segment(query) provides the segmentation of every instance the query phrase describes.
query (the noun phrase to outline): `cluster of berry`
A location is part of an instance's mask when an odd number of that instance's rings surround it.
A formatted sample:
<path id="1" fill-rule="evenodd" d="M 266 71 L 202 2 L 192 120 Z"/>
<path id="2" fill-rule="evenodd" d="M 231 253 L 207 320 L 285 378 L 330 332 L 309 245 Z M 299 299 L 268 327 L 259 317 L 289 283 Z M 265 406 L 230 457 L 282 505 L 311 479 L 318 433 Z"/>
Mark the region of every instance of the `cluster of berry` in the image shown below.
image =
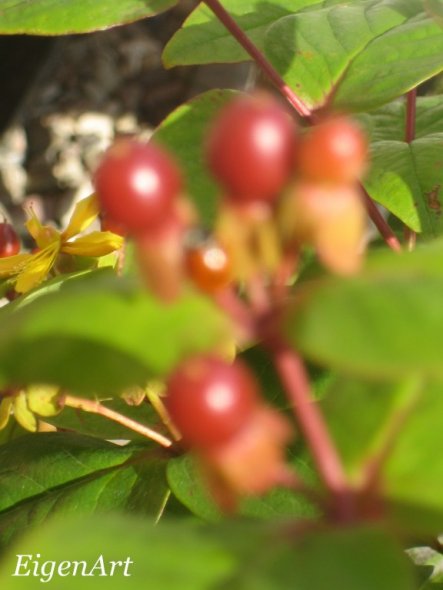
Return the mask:
<path id="1" fill-rule="evenodd" d="M 95 188 L 106 226 L 130 236 L 135 244 L 141 272 L 154 292 L 166 301 L 174 298 L 185 281 L 190 279 L 203 291 L 214 295 L 236 281 L 245 281 L 260 272 L 270 282 L 287 256 L 292 257 L 305 244 L 313 246 L 324 263 L 333 270 L 346 273 L 356 270 L 360 259 L 360 243 L 364 232 L 365 214 L 358 191 L 358 179 L 364 170 L 367 148 L 365 139 L 356 124 L 344 117 L 329 118 L 302 132 L 279 102 L 267 95 L 241 96 L 225 106 L 210 129 L 204 149 L 208 166 L 224 192 L 212 235 L 199 230 L 196 212 L 184 195 L 180 169 L 172 157 L 158 145 L 124 138 L 114 144 L 104 157 L 95 175 Z M 293 485 L 295 475 L 285 464 L 284 448 L 291 435 L 291 430 L 285 419 L 261 400 L 258 385 L 248 368 L 238 360 L 230 363 L 212 355 L 186 359 L 168 379 L 165 402 L 172 421 L 182 436 L 182 444 L 196 453 L 213 493 L 225 508 L 232 508 L 238 495 L 263 492 L 276 485 Z"/>
<path id="2" fill-rule="evenodd" d="M 296 128 L 295 121 L 275 99 L 267 95 L 239 97 L 229 103 L 218 116 L 208 134 L 205 151 L 208 167 L 223 188 L 224 194 L 213 236 L 197 239 L 203 232 L 189 233 L 189 228 L 195 225 L 197 216 L 191 204 L 183 195 L 181 171 L 174 159 L 159 146 L 126 139 L 118 141 L 107 153 L 96 173 L 95 184 L 107 228 L 128 234 L 136 241 L 141 266 L 151 288 L 166 300 L 176 296 L 186 274 L 204 291 L 213 292 L 225 286 L 232 279 L 244 279 L 260 270 L 275 271 L 286 254 L 300 249 L 303 244 L 313 245 L 321 259 L 333 272 L 352 273 L 359 267 L 365 224 L 365 212 L 359 193 L 357 182 L 365 168 L 367 143 L 358 126 L 346 117 L 328 118 L 302 133 Z"/>

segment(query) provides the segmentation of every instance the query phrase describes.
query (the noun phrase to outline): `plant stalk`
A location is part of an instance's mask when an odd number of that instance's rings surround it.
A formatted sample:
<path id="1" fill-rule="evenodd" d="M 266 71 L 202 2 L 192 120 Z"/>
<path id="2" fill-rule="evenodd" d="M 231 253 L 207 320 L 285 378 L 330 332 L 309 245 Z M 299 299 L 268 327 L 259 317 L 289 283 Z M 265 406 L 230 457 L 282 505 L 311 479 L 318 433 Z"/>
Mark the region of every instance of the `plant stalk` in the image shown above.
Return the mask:
<path id="1" fill-rule="evenodd" d="M 145 437 L 150 439 L 164 447 L 168 448 L 172 446 L 172 441 L 163 435 L 135 421 L 130 418 L 119 413 L 103 405 L 98 401 L 75 397 L 70 395 L 65 395 L 62 399 L 62 405 L 81 410 L 87 412 L 97 414 L 114 421 L 140 434 Z"/>
<path id="2" fill-rule="evenodd" d="M 409 144 L 415 139 L 416 131 L 416 113 L 417 89 L 415 88 L 406 94 L 406 110 L 405 133 L 405 141 Z M 415 247 L 417 235 L 415 231 L 406 226 L 404 232 L 408 250 L 412 251 Z"/>
<path id="3" fill-rule="evenodd" d="M 389 248 L 396 252 L 402 252 L 402 247 L 400 242 L 391 228 L 384 218 L 363 186 L 361 185 L 363 196 L 368 214 Z"/>
<path id="4" fill-rule="evenodd" d="M 348 520 L 352 518 L 353 510 L 349 485 L 340 459 L 333 441 L 330 436 L 326 425 L 317 405 L 312 398 L 309 380 L 302 361 L 296 352 L 283 343 L 281 343 L 273 350 L 274 362 L 293 408 L 296 418 L 311 451 L 319 473 L 325 485 L 335 496 L 339 513 L 342 518 Z"/>
<path id="5" fill-rule="evenodd" d="M 309 118 L 311 115 L 311 110 L 293 91 L 284 81 L 277 71 L 245 33 L 232 17 L 224 8 L 218 0 L 204 0 L 205 3 L 211 10 L 219 20 L 252 58 L 281 93 L 293 107 L 300 116 Z"/>

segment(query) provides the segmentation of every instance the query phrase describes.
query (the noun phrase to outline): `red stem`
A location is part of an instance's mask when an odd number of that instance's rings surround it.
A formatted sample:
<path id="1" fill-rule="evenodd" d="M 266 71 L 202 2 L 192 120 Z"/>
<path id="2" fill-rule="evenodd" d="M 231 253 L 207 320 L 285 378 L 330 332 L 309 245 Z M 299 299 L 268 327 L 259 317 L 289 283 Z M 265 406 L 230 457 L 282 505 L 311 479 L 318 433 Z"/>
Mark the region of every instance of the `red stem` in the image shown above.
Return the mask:
<path id="1" fill-rule="evenodd" d="M 207 5 L 226 28 L 252 58 L 282 94 L 294 108 L 301 117 L 310 117 L 311 113 L 310 109 L 292 90 L 284 81 L 280 75 L 262 53 L 248 37 L 226 10 L 223 7 L 218 0 L 203 0 Z"/>
<path id="2" fill-rule="evenodd" d="M 406 108 L 405 141 L 409 144 L 415 139 L 416 129 L 416 111 L 417 91 L 416 87 L 406 94 Z M 416 241 L 416 232 L 405 225 L 405 237 L 408 249 L 410 251 L 414 249 Z"/>
<path id="3" fill-rule="evenodd" d="M 316 403 L 312 400 L 309 380 L 300 357 L 294 351 L 284 344 L 280 344 L 274 351 L 274 362 L 291 403 L 300 427 L 308 444 L 319 472 L 327 488 L 337 495 L 341 496 L 349 489 L 346 477 L 339 457 L 334 444 L 327 429 L 326 425 Z"/>
<path id="4" fill-rule="evenodd" d="M 361 186 L 367 211 L 372 221 L 377 228 L 387 245 L 395 252 L 402 252 L 402 247 L 400 242 L 376 206 L 374 202 L 366 191 L 363 186 Z"/>
<path id="5" fill-rule="evenodd" d="M 406 118 L 405 141 L 410 144 L 415 138 L 416 124 L 416 107 L 417 89 L 415 88 L 407 93 L 406 98 L 407 103 L 406 110 Z"/>

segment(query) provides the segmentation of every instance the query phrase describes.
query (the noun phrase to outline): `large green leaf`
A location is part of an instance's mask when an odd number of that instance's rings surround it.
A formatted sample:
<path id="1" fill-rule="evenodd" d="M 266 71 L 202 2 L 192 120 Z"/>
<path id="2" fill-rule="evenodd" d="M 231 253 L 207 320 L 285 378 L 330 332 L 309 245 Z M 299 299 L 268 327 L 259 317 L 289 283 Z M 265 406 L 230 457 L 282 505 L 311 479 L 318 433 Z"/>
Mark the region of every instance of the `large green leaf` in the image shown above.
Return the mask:
<path id="1" fill-rule="evenodd" d="M 413 590 L 416 586 L 411 566 L 395 541 L 376 527 L 356 527 L 350 528 L 312 531 L 302 536 L 293 544 L 282 545 L 277 538 L 264 549 L 248 567 L 240 568 L 237 576 L 223 587 L 226 590 L 287 590 L 291 588 L 299 590 Z"/>
<path id="2" fill-rule="evenodd" d="M 439 72 L 443 69 L 443 32 L 436 22 L 424 12 L 421 0 L 368 0 L 355 2 L 326 2 L 309 10 L 280 19 L 268 29 L 266 36 L 266 52 L 285 80 L 311 108 L 317 108 L 331 102 L 336 108 L 360 111 L 376 107 L 386 103 Z"/>
<path id="3" fill-rule="evenodd" d="M 285 330 L 291 342 L 312 360 L 355 374 L 367 377 L 400 377 L 412 373 L 443 379 L 443 307 L 438 296 L 443 290 L 443 242 L 437 241 L 421 248 L 412 254 L 396 255 L 391 253 L 376 256 L 364 272 L 354 278 L 331 278 L 302 284 L 297 292 L 296 300 L 286 319 Z"/>
<path id="4" fill-rule="evenodd" d="M 441 234 L 443 230 L 443 222 L 441 218 L 442 208 L 440 191 L 443 181 L 443 165 L 441 157 L 443 146 L 443 132 L 415 140 L 410 144 L 398 141 L 382 141 L 372 144 L 372 162 L 370 172 L 365 181 L 365 186 L 371 197 L 384 206 L 408 226 L 417 232 L 421 232 L 425 235 L 436 236 Z"/>
<path id="5" fill-rule="evenodd" d="M 54 561 L 57 565 L 61 562 L 71 561 L 86 561 L 89 572 L 102 554 L 105 568 L 102 576 L 99 569 L 95 570 L 95 575 L 80 577 L 80 573 L 64 577 L 55 574 L 51 584 L 59 590 L 78 590 L 79 586 L 84 590 L 137 590 L 152 588 L 156 590 L 209 590 L 231 573 L 237 562 L 227 546 L 213 532 L 189 522 L 173 522 L 154 527 L 137 519 L 113 515 L 102 517 L 60 519 L 34 532 L 15 546 L 14 551 L 7 555 L 0 567 L 0 585 L 9 590 L 27 590 L 41 587 L 40 578 L 48 579 L 49 575 L 41 576 L 41 564 L 45 561 Z M 17 555 L 41 555 L 39 571 L 40 576 L 32 577 L 12 576 L 17 567 Z M 110 575 L 110 560 L 124 561 L 123 566 L 116 569 L 113 576 Z M 18 573 L 26 572 L 26 567 L 22 567 Z M 128 566 L 125 574 L 125 562 Z"/>
<path id="6" fill-rule="evenodd" d="M 412 590 L 416 588 L 410 564 L 398 544 L 384 532 L 374 527 L 337 530 L 312 531 L 291 542 L 284 528 L 279 529 L 244 523 L 236 523 L 216 529 L 205 527 L 189 521 L 163 523 L 155 528 L 129 518 L 110 516 L 105 519 L 96 517 L 87 521 L 59 520 L 23 539 L 4 559 L 0 569 L 0 583 L 10 590 L 26 590 L 31 580 L 37 587 L 43 561 L 52 561 L 56 564 L 54 580 L 60 590 L 78 589 L 79 579 L 71 575 L 62 578 L 57 572 L 58 564 L 63 561 L 86 561 L 89 571 L 97 561 L 99 555 L 103 555 L 105 573 L 109 573 L 110 560 L 129 560 L 126 578 L 121 567 L 113 577 L 102 575 L 81 578 L 81 589 L 109 590 L 151 588 L 158 590 L 207 590 L 211 588 L 235 590 L 357 590 Z M 17 570 L 17 555 L 32 556 L 39 560 L 38 572 L 35 577 L 12 576 Z M 24 574 L 28 568 L 24 565 L 17 571 Z"/>
<path id="7" fill-rule="evenodd" d="M 170 114 L 157 129 L 154 135 L 156 139 L 162 143 L 175 155 L 185 171 L 187 176 L 187 187 L 190 197 L 196 204 L 202 223 L 208 226 L 212 225 L 216 211 L 217 199 L 220 189 L 212 179 L 208 172 L 204 157 L 205 137 L 209 126 L 218 112 L 236 94 L 232 91 L 214 90 L 205 93 L 182 105 Z"/>
<path id="8" fill-rule="evenodd" d="M 0 542 L 4 547 L 15 534 L 30 526 L 39 524 L 55 513 L 68 514 L 84 514 L 121 509 L 140 512 L 155 518 L 161 513 L 167 492 L 167 488 L 164 473 L 166 461 L 154 447 L 123 447 L 94 438 L 64 433 L 46 433 L 21 437 L 0 447 Z"/>
<path id="9" fill-rule="evenodd" d="M 208 492 L 201 477 L 194 459 L 190 456 L 183 456 L 169 462 L 167 470 L 168 482 L 174 495 L 190 510 L 195 514 L 208 521 L 215 522 L 222 518 L 222 514 Z M 310 502 L 303 496 L 283 489 L 275 489 L 262 497 L 243 498 L 238 508 L 241 515 L 265 520 L 286 517 L 305 519 L 311 519 L 319 513 Z M 308 467 L 300 462 L 297 466 L 299 474 L 310 476 Z"/>
<path id="10" fill-rule="evenodd" d="M 404 141 L 405 137 L 406 113 L 406 100 L 402 98 L 390 103 L 370 113 L 362 113 L 358 117 L 365 127 L 372 143 L 384 141 L 392 141 L 399 142 Z M 417 97 L 416 104 L 416 116 L 415 139 L 425 139 L 427 136 L 439 133 L 443 133 L 443 95 Z"/>
<path id="11" fill-rule="evenodd" d="M 0 34 L 16 34 L 59 35 L 94 31 L 152 16 L 175 5 L 178 0 L 121 0 L 117 3 L 113 0 L 34 0 L 30 2 L 24 2 L 20 0 L 1 0 L 0 5 Z"/>
<path id="12" fill-rule="evenodd" d="M 214 16 L 212 12 L 202 1 L 186 20 L 183 26 L 171 39 L 164 50 L 163 59 L 166 66 L 215 63 L 223 63 L 243 61 L 249 59 L 247 54 L 227 30 Z M 223 0 L 222 4 L 258 47 L 263 49 L 265 32 L 273 22 L 282 17 L 293 13 L 307 6 L 317 3 L 321 0 L 272 0 L 272 2 L 263 2 L 259 0 Z"/>
<path id="13" fill-rule="evenodd" d="M 0 314 L 0 386 L 33 383 L 54 383 L 75 391 L 87 394 L 99 393 L 107 395 L 132 385 L 143 385 L 150 377 L 167 373 L 184 355 L 205 351 L 223 342 L 226 332 L 225 319 L 207 298 L 191 294 L 185 295 L 174 304 L 166 305 L 149 295 L 135 282 L 99 273 L 94 280 L 89 276 L 71 281 L 57 292 L 45 295 L 18 309 L 3 308 Z"/>

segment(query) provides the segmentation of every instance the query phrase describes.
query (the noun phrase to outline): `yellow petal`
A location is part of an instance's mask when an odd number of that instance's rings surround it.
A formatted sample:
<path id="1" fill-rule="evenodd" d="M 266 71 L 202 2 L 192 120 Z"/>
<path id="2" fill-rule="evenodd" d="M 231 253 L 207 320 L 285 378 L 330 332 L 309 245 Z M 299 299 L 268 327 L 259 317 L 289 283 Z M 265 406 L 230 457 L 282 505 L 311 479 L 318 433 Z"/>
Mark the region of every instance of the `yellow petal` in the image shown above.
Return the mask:
<path id="1" fill-rule="evenodd" d="M 64 243 L 61 250 L 62 252 L 75 255 L 99 257 L 110 253 L 122 247 L 124 239 L 120 236 L 111 232 L 100 232 L 96 231 L 76 239 L 75 241 Z"/>
<path id="2" fill-rule="evenodd" d="M 7 277 L 14 276 L 22 272 L 22 271 L 33 257 L 33 255 L 28 253 L 25 253 L 3 258 L 0 258 L 0 277 L 3 278 Z"/>
<path id="3" fill-rule="evenodd" d="M 37 420 L 36 418 L 29 408 L 27 402 L 26 395 L 22 390 L 14 399 L 14 415 L 18 423 L 24 428 L 29 431 L 34 432 L 37 430 Z"/>
<path id="4" fill-rule="evenodd" d="M 16 282 L 15 290 L 20 293 L 24 293 L 30 290 L 39 284 L 46 276 L 52 267 L 59 252 L 59 243 L 53 243 L 35 254 L 31 256 L 31 260 L 29 260 L 25 267 L 19 275 Z"/>
<path id="5" fill-rule="evenodd" d="M 26 209 L 26 211 L 29 216 L 29 218 L 25 224 L 31 236 L 36 240 L 44 227 L 39 220 L 36 215 L 32 207 L 31 206 Z"/>
<path id="6" fill-rule="evenodd" d="M 8 423 L 13 403 L 13 397 L 9 396 L 2 399 L 0 403 L 0 430 L 4 429 Z"/>
<path id="7" fill-rule="evenodd" d="M 54 227 L 46 225 L 42 225 L 33 211 L 32 207 L 29 207 L 27 211 L 29 216 L 30 216 L 28 220 L 25 224 L 29 232 L 36 242 L 39 249 L 46 248 L 46 247 L 56 242 L 60 242 L 61 236 L 60 232 L 55 229 Z"/>
<path id="8" fill-rule="evenodd" d="M 74 210 L 69 223 L 67 227 L 62 234 L 62 238 L 65 242 L 74 236 L 80 233 L 90 225 L 97 217 L 100 211 L 97 198 L 94 193 L 92 195 L 78 202 Z"/>

